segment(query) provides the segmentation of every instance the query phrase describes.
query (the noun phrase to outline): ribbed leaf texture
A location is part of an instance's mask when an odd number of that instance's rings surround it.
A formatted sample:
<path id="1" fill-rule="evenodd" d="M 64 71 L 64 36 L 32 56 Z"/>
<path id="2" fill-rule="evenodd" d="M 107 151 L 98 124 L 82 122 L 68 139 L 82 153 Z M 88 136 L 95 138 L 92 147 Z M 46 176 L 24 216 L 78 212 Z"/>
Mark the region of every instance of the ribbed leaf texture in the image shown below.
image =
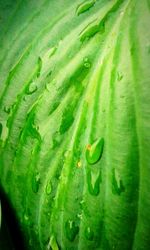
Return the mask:
<path id="1" fill-rule="evenodd" d="M 150 244 L 150 0 L 90 0 L 82 2 L 82 0 L 32 0 L 0 1 L 0 6 L 0 135 L 0 175 L 1 185 L 9 200 L 18 220 L 25 242 L 26 249 L 35 250 L 61 250 L 150 250 Z"/>

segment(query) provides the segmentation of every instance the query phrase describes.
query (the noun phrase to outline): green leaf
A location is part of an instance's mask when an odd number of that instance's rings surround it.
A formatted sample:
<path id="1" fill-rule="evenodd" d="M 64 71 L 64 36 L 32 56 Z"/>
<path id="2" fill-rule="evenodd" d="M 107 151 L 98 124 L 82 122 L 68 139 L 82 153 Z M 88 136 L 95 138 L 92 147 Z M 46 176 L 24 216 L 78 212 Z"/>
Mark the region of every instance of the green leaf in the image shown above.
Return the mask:
<path id="1" fill-rule="evenodd" d="M 21 231 L 23 235 L 26 249 L 32 250 L 59 249 L 127 250 L 131 249 L 149 250 L 150 242 L 150 162 L 149 158 L 150 152 L 150 58 L 150 0 L 139 1 L 135 0 L 93 0 L 81 1 L 60 0 L 18 1 L 5 0 L 0 2 L 0 183 L 14 211 Z"/>

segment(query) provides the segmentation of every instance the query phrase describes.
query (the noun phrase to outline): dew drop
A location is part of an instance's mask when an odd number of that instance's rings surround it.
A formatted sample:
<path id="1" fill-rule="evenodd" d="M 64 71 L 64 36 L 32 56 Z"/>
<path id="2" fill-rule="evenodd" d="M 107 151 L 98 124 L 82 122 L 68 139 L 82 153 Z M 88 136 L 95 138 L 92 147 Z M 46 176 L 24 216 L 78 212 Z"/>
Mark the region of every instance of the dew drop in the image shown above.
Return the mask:
<path id="1" fill-rule="evenodd" d="M 85 237 L 89 240 L 91 240 L 89 241 L 93 240 L 94 234 L 90 227 L 88 227 L 90 226 L 86 227 L 85 232 Z"/>
<path id="2" fill-rule="evenodd" d="M 118 194 L 119 195 L 126 190 L 125 189 L 125 188 L 119 174 L 116 169 L 113 169 L 112 172 L 112 191 L 114 194 Z"/>
<path id="3" fill-rule="evenodd" d="M 94 196 L 97 196 L 99 194 L 100 190 L 100 184 L 102 180 L 101 177 L 101 171 L 98 172 L 98 174 L 93 172 L 93 171 L 88 170 L 87 173 L 87 180 L 89 193 Z"/>
<path id="4" fill-rule="evenodd" d="M 90 1 L 85 1 L 77 6 L 76 13 L 78 15 L 82 14 L 83 13 L 86 11 L 87 11 L 92 7 L 93 7 L 96 1 L 94 0 L 88 0 Z"/>
<path id="5" fill-rule="evenodd" d="M 51 194 L 52 190 L 52 185 L 51 181 L 48 181 L 46 188 L 46 194 L 49 195 Z"/>
<path id="6" fill-rule="evenodd" d="M 37 86 L 35 82 L 33 82 L 35 81 L 31 82 L 29 86 L 27 91 L 26 91 L 28 95 L 30 95 L 37 91 Z"/>
<path id="7" fill-rule="evenodd" d="M 74 241 L 75 238 L 79 231 L 79 227 L 77 226 L 76 225 L 74 221 L 70 220 L 68 220 L 65 224 L 65 228 L 66 236 L 69 241 Z"/>
<path id="8" fill-rule="evenodd" d="M 47 250 L 59 250 L 59 249 L 56 239 L 54 235 L 53 234 L 50 238 L 50 240 L 47 247 Z"/>
<path id="9" fill-rule="evenodd" d="M 103 151 L 104 143 L 104 139 L 102 138 L 95 140 L 93 144 L 88 144 L 86 148 L 86 159 L 89 164 L 94 164 L 96 163 L 101 159 Z"/>
<path id="10" fill-rule="evenodd" d="M 37 193 L 39 189 L 40 179 L 40 175 L 41 174 L 37 173 L 33 176 L 32 183 L 32 189 L 34 193 Z"/>

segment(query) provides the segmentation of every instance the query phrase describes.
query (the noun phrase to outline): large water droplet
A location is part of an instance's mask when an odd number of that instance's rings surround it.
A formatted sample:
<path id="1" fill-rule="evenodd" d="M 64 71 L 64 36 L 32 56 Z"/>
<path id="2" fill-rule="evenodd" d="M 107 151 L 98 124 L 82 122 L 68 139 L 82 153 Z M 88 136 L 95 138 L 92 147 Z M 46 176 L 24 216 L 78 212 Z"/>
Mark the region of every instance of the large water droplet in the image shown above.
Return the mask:
<path id="1" fill-rule="evenodd" d="M 94 234 L 90 227 L 87 227 L 85 230 L 85 236 L 88 240 L 92 241 L 90 240 L 93 240 Z"/>
<path id="2" fill-rule="evenodd" d="M 46 193 L 47 195 L 51 194 L 52 190 L 52 185 L 51 181 L 48 181 L 46 188 Z"/>
<path id="3" fill-rule="evenodd" d="M 118 172 L 116 169 L 113 169 L 112 172 L 112 191 L 114 194 L 118 194 L 119 195 L 126 190 L 125 189 L 125 188 Z"/>
<path id="4" fill-rule="evenodd" d="M 41 174 L 37 173 L 33 176 L 32 183 L 32 189 L 34 193 L 37 193 L 39 189 L 40 179 L 40 175 Z"/>
<path id="5" fill-rule="evenodd" d="M 75 238 L 79 231 L 79 227 L 77 226 L 76 225 L 74 221 L 70 220 L 69 220 L 65 223 L 65 227 L 66 237 L 69 239 L 67 240 L 74 241 Z"/>
<path id="6" fill-rule="evenodd" d="M 100 171 L 97 173 L 94 172 L 90 170 L 88 170 L 87 173 L 87 177 L 88 189 L 90 194 L 96 196 L 99 194 L 100 190 L 100 184 L 102 179 L 101 178 L 101 171 Z"/>
<path id="7" fill-rule="evenodd" d="M 88 144 L 86 150 L 86 159 L 89 164 L 93 164 L 97 163 L 100 159 L 102 155 L 103 151 L 104 144 L 104 140 L 102 137 L 101 139 L 97 139 L 93 144 Z"/>
<path id="8" fill-rule="evenodd" d="M 59 250 L 59 249 L 56 239 L 54 235 L 52 235 L 48 244 L 47 249 L 48 250 Z"/>
<path id="9" fill-rule="evenodd" d="M 96 1 L 94 0 L 90 0 L 88 1 L 84 1 L 83 3 L 79 4 L 76 10 L 76 14 L 79 15 L 90 9 L 93 5 L 94 7 L 94 5 Z"/>

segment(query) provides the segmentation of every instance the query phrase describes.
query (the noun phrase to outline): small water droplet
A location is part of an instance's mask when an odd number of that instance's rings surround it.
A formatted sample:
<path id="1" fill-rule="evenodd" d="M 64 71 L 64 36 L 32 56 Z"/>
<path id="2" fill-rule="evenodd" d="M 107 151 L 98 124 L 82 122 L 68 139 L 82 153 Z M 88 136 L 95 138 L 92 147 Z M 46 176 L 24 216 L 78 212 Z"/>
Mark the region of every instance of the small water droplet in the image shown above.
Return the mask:
<path id="1" fill-rule="evenodd" d="M 53 46 L 55 47 L 50 48 L 49 53 L 49 58 L 53 56 L 55 53 L 58 47 L 57 46 Z"/>
<path id="2" fill-rule="evenodd" d="M 51 181 L 48 181 L 46 188 L 46 193 L 47 195 L 51 194 L 52 190 L 52 185 Z"/>
<path id="3" fill-rule="evenodd" d="M 85 232 L 85 236 L 88 240 L 92 241 L 90 240 L 93 240 L 94 234 L 90 227 L 86 227 Z"/>
<path id="4" fill-rule="evenodd" d="M 121 72 L 117 72 L 117 80 L 120 81 L 123 79 L 123 74 Z"/>
<path id="5" fill-rule="evenodd" d="M 24 214 L 24 219 L 26 222 L 29 221 L 29 216 L 26 214 Z"/>
<path id="6" fill-rule="evenodd" d="M 86 203 L 83 199 L 80 203 L 80 206 L 84 213 L 86 217 L 88 216 L 89 218 L 90 214 L 86 205 Z"/>
<path id="7" fill-rule="evenodd" d="M 112 191 L 114 194 L 118 194 L 119 195 L 126 190 L 125 189 L 125 188 L 118 172 L 116 169 L 113 169 L 112 172 Z"/>
<path id="8" fill-rule="evenodd" d="M 77 216 L 81 221 L 83 217 L 83 216 L 82 212 L 81 214 L 77 214 Z"/>
<path id="9" fill-rule="evenodd" d="M 42 65 L 42 61 L 41 57 L 39 57 L 37 63 L 37 75 L 36 73 L 37 78 L 39 78 L 41 74 Z"/>
<path id="10" fill-rule="evenodd" d="M 77 167 L 80 168 L 81 168 L 82 164 L 80 160 L 77 162 Z"/>
<path id="11" fill-rule="evenodd" d="M 31 248 L 32 244 L 32 239 L 29 239 L 29 245 Z"/>
<path id="12" fill-rule="evenodd" d="M 104 139 L 102 138 L 95 140 L 93 144 L 88 144 L 86 148 L 86 159 L 89 164 L 94 164 L 96 163 L 101 159 L 103 151 L 104 143 Z"/>
<path id="13" fill-rule="evenodd" d="M 4 106 L 4 112 L 7 112 L 5 113 L 10 114 L 10 112 L 11 108 L 7 106 Z"/>
<path id="14" fill-rule="evenodd" d="M 50 238 L 50 240 L 47 247 L 47 250 L 59 250 L 58 244 L 54 235 L 53 234 Z"/>
<path id="15" fill-rule="evenodd" d="M 132 45 L 132 47 L 130 49 L 130 54 L 133 55 L 135 54 L 136 49 L 134 45 Z"/>
<path id="16" fill-rule="evenodd" d="M 87 172 L 87 177 L 88 189 L 90 194 L 96 196 L 99 194 L 100 190 L 100 184 L 102 180 L 101 177 L 101 171 L 100 171 L 97 173 L 94 172 L 88 169 Z"/>
<path id="17" fill-rule="evenodd" d="M 92 7 L 93 7 L 96 1 L 94 0 L 88 0 L 90 1 L 85 1 L 77 6 L 76 13 L 78 15 L 82 14 L 83 13 L 86 11 L 87 11 Z"/>
<path id="18" fill-rule="evenodd" d="M 84 60 L 84 67 L 86 68 L 90 68 L 91 66 L 91 64 L 88 58 L 86 58 L 88 57 L 84 58 L 83 62 Z"/>
<path id="19" fill-rule="evenodd" d="M 3 127 L 1 121 L 0 124 L 0 138 L 1 136 Z"/>
<path id="20" fill-rule="evenodd" d="M 1 121 L 0 124 L 0 136 L 3 142 L 4 141 L 5 141 L 8 135 L 9 131 L 8 127 L 7 126 L 7 121 Z"/>
<path id="21" fill-rule="evenodd" d="M 26 92 L 29 96 L 30 95 L 37 91 L 37 86 L 35 82 L 33 82 L 35 81 L 31 82 Z"/>
<path id="22" fill-rule="evenodd" d="M 79 231 L 79 227 L 77 226 L 76 225 L 74 221 L 70 220 L 69 220 L 65 223 L 65 227 L 66 237 L 67 237 L 69 241 L 74 241 L 75 238 Z"/>
<path id="23" fill-rule="evenodd" d="M 62 115 L 62 119 L 59 131 L 61 135 L 68 131 L 71 126 L 72 126 L 74 119 L 73 111 L 71 106 L 69 105 L 64 111 Z"/>
<path id="24" fill-rule="evenodd" d="M 41 174 L 37 173 L 33 176 L 32 183 L 32 189 L 34 193 L 37 193 L 39 189 L 40 179 L 40 175 Z"/>
<path id="25" fill-rule="evenodd" d="M 100 28 L 99 24 L 97 19 L 95 20 L 90 23 L 83 29 L 79 35 L 80 37 L 80 41 L 82 42 L 86 39 L 88 39 L 92 37 L 98 32 L 99 32 Z"/>

